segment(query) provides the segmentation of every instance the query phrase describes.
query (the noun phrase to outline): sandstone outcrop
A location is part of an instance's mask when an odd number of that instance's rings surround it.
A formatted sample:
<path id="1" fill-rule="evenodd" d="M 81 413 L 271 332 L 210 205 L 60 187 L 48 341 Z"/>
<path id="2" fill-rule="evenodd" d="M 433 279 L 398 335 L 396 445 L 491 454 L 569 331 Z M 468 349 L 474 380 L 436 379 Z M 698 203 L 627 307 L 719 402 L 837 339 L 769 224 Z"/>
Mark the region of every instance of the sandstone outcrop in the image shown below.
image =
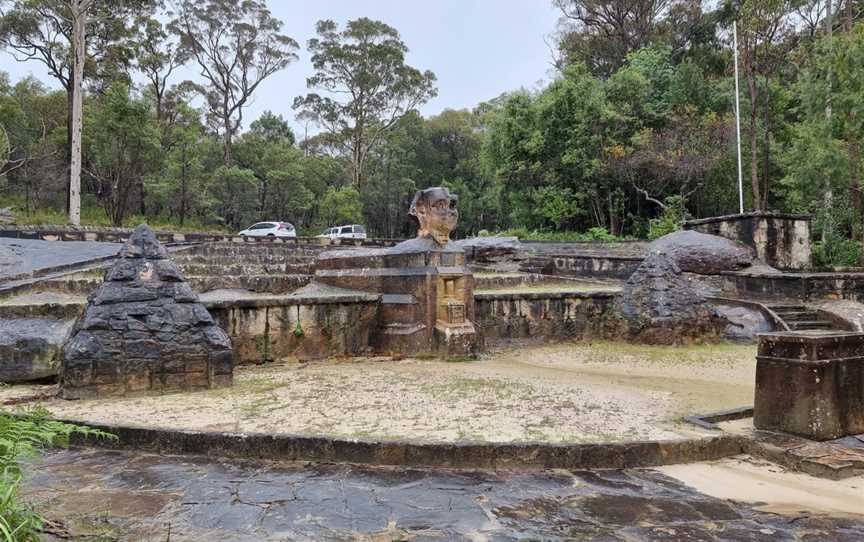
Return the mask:
<path id="1" fill-rule="evenodd" d="M 754 263 L 755 257 L 753 250 L 747 246 L 725 238 L 693 231 L 681 230 L 661 237 L 652 242 L 648 247 L 648 254 L 661 253 L 674 262 L 681 271 L 703 274 L 715 274 L 725 271 L 733 271 L 745 268 Z"/>

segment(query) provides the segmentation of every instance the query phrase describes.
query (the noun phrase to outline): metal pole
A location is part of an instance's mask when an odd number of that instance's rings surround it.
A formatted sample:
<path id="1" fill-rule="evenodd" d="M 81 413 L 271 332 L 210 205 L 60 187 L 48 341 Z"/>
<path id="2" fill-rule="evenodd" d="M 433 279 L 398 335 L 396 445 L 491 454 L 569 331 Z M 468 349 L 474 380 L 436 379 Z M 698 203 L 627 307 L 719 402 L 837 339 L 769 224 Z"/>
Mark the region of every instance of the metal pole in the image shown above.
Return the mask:
<path id="1" fill-rule="evenodd" d="M 739 195 L 739 213 L 744 214 L 743 183 L 742 163 L 741 152 L 741 140 L 740 117 L 738 56 L 737 27 L 737 22 L 733 20 L 734 67 L 735 81 L 735 110 L 736 122 L 737 144 L 738 187 Z"/>

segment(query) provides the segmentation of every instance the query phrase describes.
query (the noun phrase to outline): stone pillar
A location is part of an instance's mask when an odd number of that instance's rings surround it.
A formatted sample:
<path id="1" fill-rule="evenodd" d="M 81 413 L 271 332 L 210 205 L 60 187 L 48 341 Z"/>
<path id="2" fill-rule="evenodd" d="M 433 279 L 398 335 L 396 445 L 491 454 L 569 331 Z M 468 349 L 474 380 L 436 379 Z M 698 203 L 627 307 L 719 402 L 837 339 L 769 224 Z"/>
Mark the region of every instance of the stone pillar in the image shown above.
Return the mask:
<path id="1" fill-rule="evenodd" d="M 754 424 L 757 429 L 785 432 L 821 441 L 864 433 L 864 333 L 817 331 L 800 331 L 759 334 L 754 411 Z"/>

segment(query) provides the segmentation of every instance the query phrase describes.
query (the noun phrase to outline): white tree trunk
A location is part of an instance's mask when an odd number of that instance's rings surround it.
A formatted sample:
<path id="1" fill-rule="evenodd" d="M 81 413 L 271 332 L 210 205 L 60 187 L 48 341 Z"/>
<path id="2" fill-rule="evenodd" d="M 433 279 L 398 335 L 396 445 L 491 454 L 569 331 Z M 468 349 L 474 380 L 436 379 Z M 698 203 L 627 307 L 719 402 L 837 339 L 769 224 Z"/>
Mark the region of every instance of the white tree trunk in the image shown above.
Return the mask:
<path id="1" fill-rule="evenodd" d="M 72 17 L 73 43 L 73 72 L 72 127 L 71 154 L 69 188 L 70 199 L 69 204 L 69 220 L 72 225 L 80 226 L 81 198 L 80 194 L 82 162 L 82 114 L 83 104 L 82 87 L 86 48 L 86 13 L 91 0 L 70 0 L 70 9 Z"/>

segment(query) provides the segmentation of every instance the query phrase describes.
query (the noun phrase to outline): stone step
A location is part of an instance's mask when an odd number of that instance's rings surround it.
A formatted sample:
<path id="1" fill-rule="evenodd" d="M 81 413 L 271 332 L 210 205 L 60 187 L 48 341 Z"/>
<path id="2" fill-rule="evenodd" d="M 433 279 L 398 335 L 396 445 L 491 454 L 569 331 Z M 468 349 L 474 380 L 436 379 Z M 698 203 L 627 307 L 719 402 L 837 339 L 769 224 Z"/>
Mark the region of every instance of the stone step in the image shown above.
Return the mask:
<path id="1" fill-rule="evenodd" d="M 236 275 L 214 275 L 186 276 L 187 280 L 192 288 L 198 293 L 216 289 L 244 289 L 256 292 L 265 292 L 277 294 L 289 293 L 311 282 L 312 274 L 292 274 Z M 36 282 L 17 294 L 40 292 L 55 292 L 87 296 L 102 283 L 102 277 L 72 277 L 47 280 Z"/>
<path id="2" fill-rule="evenodd" d="M 781 314 L 793 312 L 802 312 L 808 310 L 806 306 L 798 304 L 780 305 L 781 304 L 775 305 L 772 304 L 767 307 L 778 314 Z"/>
<path id="3" fill-rule="evenodd" d="M 793 322 L 808 321 L 821 320 L 821 319 L 817 311 L 796 311 L 795 312 L 777 313 L 782 319 L 788 323 Z"/>
<path id="4" fill-rule="evenodd" d="M 220 265 L 200 263 L 179 263 L 185 276 L 221 276 L 244 275 L 293 274 L 310 274 L 315 272 L 311 263 L 254 263 L 236 262 L 232 265 Z"/>
<path id="5" fill-rule="evenodd" d="M 206 245 L 202 245 L 183 252 L 183 255 L 235 256 L 240 255 L 285 255 L 292 254 L 309 256 L 313 256 L 323 251 L 325 247 L 297 247 L 289 245 L 226 245 L 218 246 Z"/>
<path id="6" fill-rule="evenodd" d="M 812 321 L 799 321 L 787 322 L 791 329 L 796 331 L 803 330 L 828 330 L 833 328 L 833 324 L 831 322 L 822 320 L 814 320 Z"/>
<path id="7" fill-rule="evenodd" d="M 195 264 L 229 265 L 241 263 L 256 264 L 302 263 L 308 263 L 316 261 L 316 257 L 312 255 L 284 254 L 248 254 L 226 255 L 211 255 L 191 254 L 173 258 L 178 265 Z"/>
<path id="8" fill-rule="evenodd" d="M 40 292 L 20 295 L 0 300 L 0 319 L 40 318 L 57 320 L 74 319 L 81 313 L 86 303 L 86 297 L 82 295 L 74 295 L 50 292 Z"/>
<path id="9" fill-rule="evenodd" d="M 186 276 L 187 280 L 194 291 L 199 293 L 219 289 L 243 289 L 255 292 L 265 292 L 275 294 L 290 293 L 311 282 L 312 274 L 293 274 L 271 275 L 263 275 L 213 276 Z"/>

